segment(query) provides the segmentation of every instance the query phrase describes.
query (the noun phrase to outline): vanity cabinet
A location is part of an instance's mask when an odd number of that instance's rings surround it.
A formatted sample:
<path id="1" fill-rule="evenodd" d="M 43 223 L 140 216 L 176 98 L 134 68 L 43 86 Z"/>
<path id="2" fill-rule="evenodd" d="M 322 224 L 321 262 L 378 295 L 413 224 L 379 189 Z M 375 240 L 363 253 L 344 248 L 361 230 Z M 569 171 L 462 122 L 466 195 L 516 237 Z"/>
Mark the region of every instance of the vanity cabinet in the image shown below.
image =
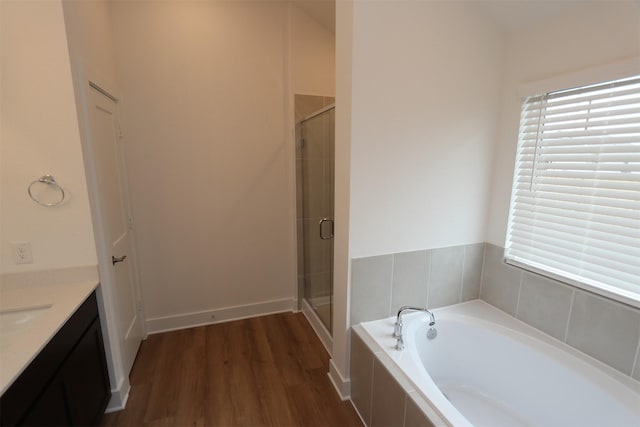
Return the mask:
<path id="1" fill-rule="evenodd" d="M 94 291 L 4 394 L 0 399 L 0 426 L 52 426 L 95 425 L 99 423 L 110 397 L 110 388 L 103 341 L 98 312 L 96 296 Z"/>

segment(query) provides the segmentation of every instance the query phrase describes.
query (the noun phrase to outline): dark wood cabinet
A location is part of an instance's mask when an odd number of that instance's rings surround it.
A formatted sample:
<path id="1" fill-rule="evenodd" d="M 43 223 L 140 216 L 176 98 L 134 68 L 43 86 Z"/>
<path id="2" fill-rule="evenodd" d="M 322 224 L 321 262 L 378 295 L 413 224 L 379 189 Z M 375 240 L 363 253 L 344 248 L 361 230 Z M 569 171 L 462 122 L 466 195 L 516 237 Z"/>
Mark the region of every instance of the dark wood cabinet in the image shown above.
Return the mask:
<path id="1" fill-rule="evenodd" d="M 98 424 L 103 414 L 110 397 L 110 390 L 102 334 L 98 314 L 97 301 L 94 291 L 14 383 L 0 398 L 0 425 L 5 426 L 82 426 Z"/>
<path id="2" fill-rule="evenodd" d="M 70 425 L 70 421 L 64 396 L 64 390 L 61 383 L 57 382 L 52 384 L 44 390 L 43 394 L 35 401 L 24 417 L 20 424 L 28 426 L 63 426 Z"/>
<path id="3" fill-rule="evenodd" d="M 110 396 L 110 388 L 106 368 L 101 361 L 104 357 L 104 349 L 99 321 L 96 319 L 76 347 L 64 365 L 61 374 L 61 379 L 67 400 L 67 404 L 72 425 L 84 425 L 98 422 L 104 412 L 106 401 Z"/>

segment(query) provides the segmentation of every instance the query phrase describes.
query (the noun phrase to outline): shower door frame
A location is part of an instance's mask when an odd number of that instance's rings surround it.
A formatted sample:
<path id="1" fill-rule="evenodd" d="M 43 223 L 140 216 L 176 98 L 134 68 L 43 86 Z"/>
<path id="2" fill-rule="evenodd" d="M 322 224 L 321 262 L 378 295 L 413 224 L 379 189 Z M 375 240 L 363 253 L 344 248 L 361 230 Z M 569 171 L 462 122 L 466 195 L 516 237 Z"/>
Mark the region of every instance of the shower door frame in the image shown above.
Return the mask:
<path id="1" fill-rule="evenodd" d="M 305 157 L 305 153 L 309 153 L 310 143 L 307 126 L 308 122 L 334 110 L 336 104 L 330 104 L 307 116 L 298 123 L 300 127 L 301 172 L 302 185 L 303 225 L 301 229 L 303 242 L 303 288 L 299 298 L 302 310 L 309 319 L 325 346 L 331 345 L 332 339 L 333 303 L 333 231 L 335 191 L 332 187 L 330 193 L 331 201 L 328 211 L 324 210 L 321 215 L 314 215 L 308 216 L 308 184 L 304 181 L 308 171 L 305 170 L 305 163 L 308 168 L 311 161 L 321 160 L 323 165 L 322 189 L 325 199 L 326 190 L 329 186 L 333 187 L 335 173 L 334 169 L 335 161 L 334 153 L 335 135 L 335 124 L 328 129 L 332 134 L 330 141 L 330 152 L 326 145 L 328 138 L 324 137 L 321 159 L 314 159 Z M 328 274 L 329 302 L 329 315 L 328 324 L 322 320 L 309 295 L 310 279 L 313 275 L 317 276 L 323 274 Z M 330 242 L 328 253 L 328 271 L 320 272 L 308 271 L 311 244 L 308 239 L 316 233 L 321 240 Z M 327 124 L 323 123 L 323 132 L 327 131 Z M 330 221 L 331 228 L 329 233 L 328 221 Z M 320 220 L 317 225 L 311 222 Z M 330 170 L 330 175 L 327 175 L 327 170 Z M 330 162 L 331 168 L 326 167 Z"/>

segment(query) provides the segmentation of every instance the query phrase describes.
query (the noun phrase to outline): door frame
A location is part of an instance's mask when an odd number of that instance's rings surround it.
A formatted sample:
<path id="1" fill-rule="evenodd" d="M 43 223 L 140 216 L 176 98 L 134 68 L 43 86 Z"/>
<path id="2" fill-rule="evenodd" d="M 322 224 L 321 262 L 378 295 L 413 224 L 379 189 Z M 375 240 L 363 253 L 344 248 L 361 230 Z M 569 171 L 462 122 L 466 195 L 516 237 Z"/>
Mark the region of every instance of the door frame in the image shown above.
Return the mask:
<path id="1" fill-rule="evenodd" d="M 90 90 L 96 90 L 116 103 L 116 110 L 119 114 L 119 99 L 116 89 L 100 83 L 100 79 L 86 74 L 81 64 L 76 68 L 78 79 L 74 81 L 78 118 L 90 209 L 97 254 L 99 276 L 101 285 L 98 289 L 99 310 L 105 342 L 107 362 L 112 395 L 106 413 L 124 409 L 130 392 L 129 374 L 124 365 L 120 340 L 125 338 L 120 336 L 117 326 L 117 314 L 114 304 L 112 265 L 111 255 L 104 228 L 104 212 L 100 194 L 89 117 Z M 124 203 L 128 220 L 131 246 L 131 253 L 127 255 L 131 270 L 131 278 L 135 301 L 136 315 L 139 319 L 142 339 L 147 337 L 144 315 L 136 246 L 133 224 L 130 193 L 128 183 L 127 170 L 122 145 L 119 144 L 120 155 L 118 160 L 121 166 Z"/>

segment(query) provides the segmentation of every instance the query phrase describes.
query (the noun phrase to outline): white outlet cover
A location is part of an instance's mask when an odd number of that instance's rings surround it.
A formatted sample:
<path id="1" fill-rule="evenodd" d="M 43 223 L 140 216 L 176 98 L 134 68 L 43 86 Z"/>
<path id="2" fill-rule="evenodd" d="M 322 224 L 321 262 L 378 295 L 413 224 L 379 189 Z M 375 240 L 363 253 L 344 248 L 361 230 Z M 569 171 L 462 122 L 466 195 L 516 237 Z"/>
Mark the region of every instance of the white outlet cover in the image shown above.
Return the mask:
<path id="1" fill-rule="evenodd" d="M 33 261 L 31 249 L 30 242 L 12 242 L 12 250 L 15 264 L 28 264 L 33 263 Z"/>

